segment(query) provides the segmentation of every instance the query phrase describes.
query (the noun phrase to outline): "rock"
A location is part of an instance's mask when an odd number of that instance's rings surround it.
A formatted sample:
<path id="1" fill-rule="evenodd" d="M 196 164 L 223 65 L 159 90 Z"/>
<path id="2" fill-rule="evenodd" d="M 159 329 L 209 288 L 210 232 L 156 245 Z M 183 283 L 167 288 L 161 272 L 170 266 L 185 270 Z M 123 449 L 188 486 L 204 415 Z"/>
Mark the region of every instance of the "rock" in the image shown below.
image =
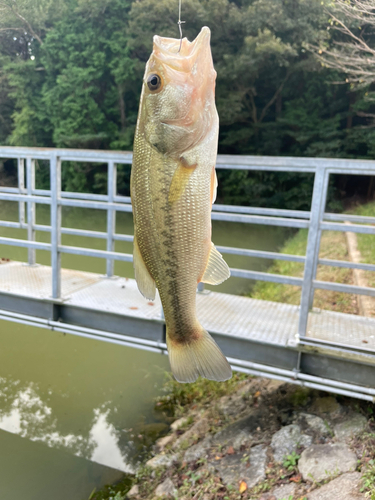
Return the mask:
<path id="1" fill-rule="evenodd" d="M 354 435 L 358 434 L 363 431 L 367 424 L 367 420 L 366 417 L 360 414 L 352 414 L 349 418 L 342 422 L 335 425 L 334 427 L 334 431 L 336 438 L 340 441 L 345 441 Z"/>
<path id="2" fill-rule="evenodd" d="M 335 398 L 331 396 L 326 397 L 320 397 L 315 400 L 311 408 L 312 413 L 325 414 L 329 414 L 332 418 L 336 418 L 342 412 L 342 408 Z"/>
<path id="3" fill-rule="evenodd" d="M 154 493 L 156 497 L 157 498 L 161 497 L 174 498 L 177 492 L 176 488 L 174 486 L 173 482 L 168 478 L 156 488 Z"/>
<path id="4" fill-rule="evenodd" d="M 199 420 L 188 430 L 177 439 L 173 446 L 174 449 L 180 448 L 182 444 L 188 446 L 194 441 L 200 438 L 205 436 L 209 430 L 209 426 L 208 421 L 205 417 Z"/>
<path id="5" fill-rule="evenodd" d="M 228 445 L 240 447 L 243 444 L 251 442 L 253 433 L 260 427 L 264 427 L 264 420 L 269 417 L 269 413 L 267 409 L 253 409 L 249 415 L 229 425 L 225 428 L 214 435 L 212 444 L 217 445 L 219 444 L 224 446 Z M 267 424 L 268 426 L 272 422 L 270 418 L 268 418 Z"/>
<path id="6" fill-rule="evenodd" d="M 355 454 L 344 444 L 338 443 L 336 444 L 312 445 L 311 447 L 303 451 L 299 460 L 298 465 L 299 471 L 302 475 L 305 481 L 314 481 L 319 482 L 341 473 L 355 470 L 357 465 L 357 460 Z"/>
<path id="7" fill-rule="evenodd" d="M 307 495 L 307 500 L 360 500 L 365 498 L 364 494 L 359 492 L 361 475 L 358 471 L 353 473 L 345 474 L 331 481 Z"/>
<path id="8" fill-rule="evenodd" d="M 154 457 L 146 462 L 146 466 L 153 468 L 151 469 L 156 469 L 160 467 L 169 467 L 175 462 L 179 459 L 178 458 L 177 454 L 169 455 L 171 454 L 159 454 Z"/>
<path id="9" fill-rule="evenodd" d="M 212 439 L 209 435 L 204 440 L 194 445 L 187 449 L 184 456 L 183 461 L 186 462 L 192 462 L 197 460 L 201 458 L 206 455 L 211 445 Z"/>
<path id="10" fill-rule="evenodd" d="M 328 425 L 329 424 L 325 424 L 324 420 L 318 416 L 306 413 L 299 413 L 295 419 L 295 423 L 299 424 L 303 428 L 307 430 L 310 429 L 314 432 L 320 435 L 325 436 L 330 434 L 330 429 Z"/>
<path id="11" fill-rule="evenodd" d="M 218 403 L 218 408 L 221 413 L 226 416 L 236 416 L 240 414 L 249 408 L 252 403 L 252 397 L 253 396 L 249 395 L 245 398 L 241 395 L 236 394 L 231 396 L 223 396 Z"/>
<path id="12" fill-rule="evenodd" d="M 277 432 L 273 435 L 272 439 L 271 444 L 273 451 L 274 458 L 276 462 L 283 462 L 284 457 L 296 451 L 299 446 L 307 447 L 311 445 L 312 441 L 312 437 L 307 435 L 301 434 L 301 430 L 299 426 L 300 425 L 292 424 L 282 428 Z"/>
<path id="13" fill-rule="evenodd" d="M 172 431 L 176 431 L 187 424 L 189 420 L 189 417 L 183 417 L 173 422 L 170 427 L 171 427 Z"/>
<path id="14" fill-rule="evenodd" d="M 272 493 L 276 499 L 277 500 L 282 500 L 287 499 L 291 496 L 293 497 L 296 489 L 296 485 L 292 483 L 290 483 L 278 487 L 274 489 Z"/>
<path id="15" fill-rule="evenodd" d="M 252 435 L 247 433 L 246 431 L 241 431 L 235 436 L 234 436 L 232 444 L 233 448 L 237 451 L 241 448 L 241 446 L 249 446 L 252 440 Z"/>
<path id="16" fill-rule="evenodd" d="M 156 442 L 154 446 L 155 450 L 160 453 L 160 452 L 164 450 L 166 446 L 172 442 L 175 438 L 173 434 L 169 434 L 158 439 Z"/>
<path id="17" fill-rule="evenodd" d="M 285 381 L 273 380 L 269 380 L 265 386 L 264 391 L 269 394 L 271 394 L 277 391 L 281 386 L 285 385 Z"/>
<path id="18" fill-rule="evenodd" d="M 253 402 L 253 398 L 250 392 L 253 384 L 252 380 L 250 382 L 243 386 L 237 391 L 233 394 L 224 396 L 218 401 L 218 409 L 223 415 L 228 416 L 237 416 L 246 410 L 251 408 Z"/>
<path id="19" fill-rule="evenodd" d="M 215 434 L 213 440 L 214 444 L 219 444 L 223 446 L 233 446 L 234 450 L 239 450 L 242 445 L 249 445 L 252 440 L 252 435 L 245 430 L 240 430 L 236 427 L 229 426 L 225 429 Z"/>
<path id="20" fill-rule="evenodd" d="M 242 454 L 227 455 L 220 460 L 212 462 L 211 463 L 218 472 L 224 484 L 233 486 L 237 488 L 240 481 L 245 481 L 250 489 L 265 478 L 266 455 L 267 449 L 262 445 L 258 445 L 250 449 L 249 459 L 249 463 L 244 462 Z"/>
<path id="21" fill-rule="evenodd" d="M 127 494 L 127 498 L 131 498 L 136 497 L 139 493 L 139 489 L 138 485 L 133 485 L 131 489 L 129 490 Z"/>

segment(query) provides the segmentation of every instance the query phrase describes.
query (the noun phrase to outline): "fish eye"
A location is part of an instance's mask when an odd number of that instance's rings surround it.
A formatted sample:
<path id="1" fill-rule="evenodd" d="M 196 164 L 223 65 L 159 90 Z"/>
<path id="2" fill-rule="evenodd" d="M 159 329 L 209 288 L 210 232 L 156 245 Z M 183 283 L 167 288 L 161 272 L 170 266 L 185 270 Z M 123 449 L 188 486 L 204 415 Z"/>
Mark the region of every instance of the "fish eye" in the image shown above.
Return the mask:
<path id="1" fill-rule="evenodd" d="M 157 74 L 152 74 L 148 76 L 147 80 L 147 84 L 148 88 L 152 91 L 155 91 L 160 89 L 162 85 L 162 82 L 161 77 Z"/>

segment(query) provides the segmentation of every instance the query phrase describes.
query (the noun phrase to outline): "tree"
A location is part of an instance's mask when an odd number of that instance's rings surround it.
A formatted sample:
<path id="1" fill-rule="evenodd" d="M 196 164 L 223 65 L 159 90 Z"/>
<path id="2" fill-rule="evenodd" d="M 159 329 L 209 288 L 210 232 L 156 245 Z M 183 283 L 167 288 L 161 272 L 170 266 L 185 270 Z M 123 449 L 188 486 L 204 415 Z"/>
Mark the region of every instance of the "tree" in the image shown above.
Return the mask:
<path id="1" fill-rule="evenodd" d="M 0 0 L 0 141 L 15 145 L 118 149 L 131 149 L 145 64 L 151 54 L 153 34 L 178 38 L 178 2 L 173 0 Z M 364 126 L 371 108 L 366 89 L 357 91 L 347 83 L 338 86 L 331 83 L 346 80 L 337 69 L 322 66 L 308 47 L 332 48 L 334 41 L 343 41 L 344 33 L 327 28 L 330 16 L 324 9 L 330 0 L 193 0 L 184 0 L 182 4 L 183 35 L 193 40 L 204 24 L 211 27 L 213 60 L 217 71 L 216 99 L 220 120 L 219 152 L 233 154 L 296 155 L 367 157 L 375 150 L 375 139 Z M 309 179 L 287 174 L 273 175 L 220 171 L 219 199 L 233 203 L 268 204 L 278 207 L 308 208 Z M 70 188 L 104 190 L 106 184 L 105 169 L 95 171 L 88 165 L 73 165 L 65 179 Z M 128 180 L 124 174 L 121 189 L 127 190 Z"/>
<path id="2" fill-rule="evenodd" d="M 325 66 L 336 69 L 346 75 L 346 82 L 367 86 L 375 81 L 375 6 L 373 0 L 335 0 L 333 7 L 329 12 L 331 17 L 330 21 L 331 29 L 341 35 L 323 43 L 317 48 L 318 57 Z"/>

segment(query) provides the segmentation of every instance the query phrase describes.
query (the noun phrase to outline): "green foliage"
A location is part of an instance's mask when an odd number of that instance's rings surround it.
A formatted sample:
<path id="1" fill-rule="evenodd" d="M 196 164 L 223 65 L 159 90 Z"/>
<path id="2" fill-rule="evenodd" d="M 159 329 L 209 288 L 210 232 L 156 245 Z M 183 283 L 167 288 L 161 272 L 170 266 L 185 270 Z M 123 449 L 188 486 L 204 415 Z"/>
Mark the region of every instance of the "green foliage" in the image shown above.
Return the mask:
<path id="1" fill-rule="evenodd" d="M 362 480 L 363 484 L 360 490 L 362 492 L 366 492 L 365 497 L 371 500 L 375 500 L 375 460 L 371 459 L 368 463 L 362 475 Z"/>
<path id="2" fill-rule="evenodd" d="M 290 471 L 294 470 L 297 467 L 298 463 L 299 458 L 300 460 L 300 455 L 296 454 L 296 452 L 292 452 L 292 453 L 284 457 L 283 464 L 283 465 L 286 469 Z"/>
<path id="3" fill-rule="evenodd" d="M 129 476 L 125 475 L 121 481 L 114 485 L 107 485 L 97 492 L 95 488 L 89 496 L 87 500 L 125 500 L 127 497 L 127 493 L 131 488 L 134 479 Z"/>
<path id="4" fill-rule="evenodd" d="M 251 293 L 251 298 L 280 302 L 299 304 L 300 298 L 300 288 L 294 287 L 287 287 L 281 284 L 268 282 L 262 282 L 258 281 L 255 285 Z M 301 229 L 292 237 L 287 241 L 281 251 L 286 254 L 299 255 L 305 255 L 306 251 L 307 237 L 307 230 Z M 275 261 L 270 270 L 272 273 L 290 276 L 302 276 L 304 268 L 302 263 L 287 261 Z"/>
<path id="5" fill-rule="evenodd" d="M 374 242 L 373 235 L 369 234 L 357 234 L 358 247 L 361 254 L 361 260 L 365 263 L 373 264 L 375 261 L 375 247 Z M 375 201 L 358 207 L 352 211 L 357 215 L 375 217 Z M 375 277 L 373 272 L 366 272 L 366 277 L 370 286 L 375 287 Z"/>
<path id="6" fill-rule="evenodd" d="M 217 399 L 224 395 L 231 393 L 233 389 L 240 381 L 248 379 L 248 375 L 235 372 L 230 380 L 223 382 L 216 382 L 199 377 L 195 383 L 183 384 L 177 382 L 170 373 L 166 374 L 167 379 L 164 385 L 163 390 L 166 394 L 157 399 L 156 408 L 170 411 L 175 417 L 175 412 L 183 413 L 185 407 L 190 407 L 194 404 L 200 406 L 210 403 L 213 399 Z"/>

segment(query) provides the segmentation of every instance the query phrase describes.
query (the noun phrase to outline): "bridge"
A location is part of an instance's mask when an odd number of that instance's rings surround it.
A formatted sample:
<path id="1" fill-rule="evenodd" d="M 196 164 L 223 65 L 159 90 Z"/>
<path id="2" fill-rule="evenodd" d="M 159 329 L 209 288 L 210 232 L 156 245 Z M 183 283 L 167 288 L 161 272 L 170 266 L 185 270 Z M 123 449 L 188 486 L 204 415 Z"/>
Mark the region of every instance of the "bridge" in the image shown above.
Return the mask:
<path id="1" fill-rule="evenodd" d="M 126 152 L 0 147 L 0 159 L 17 161 L 18 175 L 17 185 L 12 187 L 0 186 L 0 200 L 18 203 L 18 220 L 0 220 L 0 227 L 0 245 L 27 248 L 27 263 L 6 259 L 0 260 L 0 319 L 16 322 L 166 354 L 165 326 L 161 304 L 158 296 L 153 304 L 141 296 L 133 279 L 114 276 L 114 261 L 132 262 L 132 255 L 116 251 L 116 242 L 133 242 L 132 234 L 116 234 L 116 214 L 132 211 L 129 197 L 117 194 L 117 166 L 131 164 L 133 154 Z M 301 256 L 218 245 L 220 253 L 297 262 L 304 265 L 303 278 L 242 269 L 231 269 L 232 276 L 244 279 L 268 281 L 301 287 L 301 305 L 296 306 L 205 290 L 200 283 L 197 294 L 198 318 L 215 339 L 235 370 L 285 381 L 375 402 L 375 318 L 312 309 L 315 290 L 320 289 L 375 297 L 375 288 L 321 281 L 316 278 L 318 265 L 375 271 L 375 265 L 318 258 L 322 232 L 327 230 L 345 232 L 375 234 L 375 218 L 325 212 L 330 175 L 375 175 L 375 162 L 356 160 L 218 155 L 216 169 L 309 173 L 315 177 L 310 211 L 288 210 L 214 204 L 211 219 L 238 223 L 308 229 L 307 255 Z M 107 165 L 107 195 L 63 191 L 61 185 L 62 162 L 87 162 Z M 104 211 L 106 215 L 106 231 L 83 230 L 62 225 L 62 207 L 74 207 Z M 61 268 L 61 257 L 64 253 L 104 259 L 106 263 L 106 275 Z M 63 234 L 87 237 L 105 242 L 106 250 L 61 244 Z M 37 189 L 35 181 L 36 161 L 42 161 L 49 173 L 50 190 Z M 48 225 L 37 224 L 35 214 L 38 203 L 49 207 L 50 221 Z M 36 250 L 48 251 L 50 255 L 50 266 L 36 264 Z M 2 236 L 1 228 L 23 230 L 23 238 Z M 49 242 L 38 241 L 37 234 L 49 233 Z"/>

